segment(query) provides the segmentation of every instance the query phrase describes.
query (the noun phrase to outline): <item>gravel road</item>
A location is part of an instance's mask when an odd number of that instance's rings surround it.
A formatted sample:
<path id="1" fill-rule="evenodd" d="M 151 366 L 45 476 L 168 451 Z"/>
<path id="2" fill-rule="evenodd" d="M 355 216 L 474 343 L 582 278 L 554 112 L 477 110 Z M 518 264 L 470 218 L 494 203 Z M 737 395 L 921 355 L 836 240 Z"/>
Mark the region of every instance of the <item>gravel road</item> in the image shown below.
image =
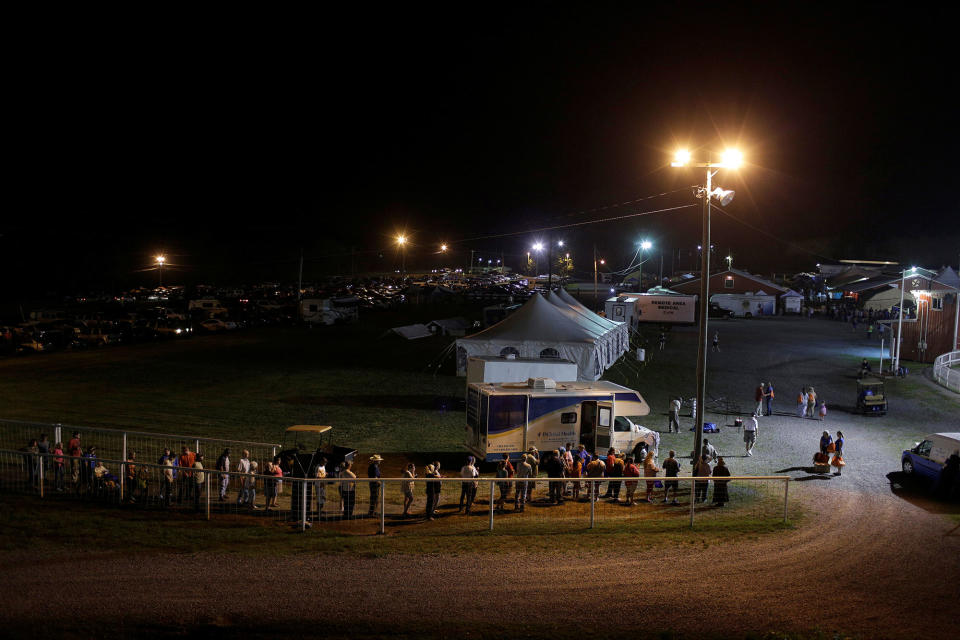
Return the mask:
<path id="1" fill-rule="evenodd" d="M 275 624 L 332 624 L 327 636 L 376 637 L 394 632 L 445 637 L 480 637 L 498 633 L 536 636 L 593 620 L 600 627 L 594 638 L 621 634 L 624 629 L 642 637 L 670 630 L 687 637 L 731 637 L 750 632 L 821 629 L 874 638 L 943 638 L 960 636 L 960 532 L 949 520 L 892 496 L 872 496 L 820 486 L 807 486 L 803 499 L 811 511 L 810 525 L 792 532 L 698 548 L 676 544 L 637 556 L 606 548 L 591 557 L 560 558 L 550 554 L 418 555 L 371 558 L 342 555 L 266 560 L 235 555 L 121 556 L 108 551 L 39 558 L 26 554 L 6 554 L 0 564 L 0 620 L 28 636 L 30 627 L 52 633 L 49 603 L 59 620 L 80 621 L 89 630 L 104 624 L 142 636 L 164 620 L 243 634 L 242 629 L 267 631 Z M 202 567 L 203 584 L 182 582 L 182 576 L 193 575 L 192 567 Z"/>

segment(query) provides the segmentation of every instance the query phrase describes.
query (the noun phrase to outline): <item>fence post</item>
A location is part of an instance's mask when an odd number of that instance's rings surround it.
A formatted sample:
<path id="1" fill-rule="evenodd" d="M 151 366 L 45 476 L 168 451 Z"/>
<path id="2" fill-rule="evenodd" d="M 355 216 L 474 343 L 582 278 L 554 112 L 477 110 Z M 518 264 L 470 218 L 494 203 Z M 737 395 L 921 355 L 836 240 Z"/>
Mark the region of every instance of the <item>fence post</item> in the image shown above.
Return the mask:
<path id="1" fill-rule="evenodd" d="M 62 442 L 62 426 L 60 423 L 56 423 L 54 427 L 54 442 Z"/>
<path id="2" fill-rule="evenodd" d="M 200 440 L 196 438 L 195 442 L 195 446 L 194 453 L 200 453 Z"/>
<path id="3" fill-rule="evenodd" d="M 594 528 L 595 520 L 595 493 L 598 492 L 598 485 L 592 480 L 587 482 L 591 483 L 590 484 L 589 489 L 588 496 L 590 503 L 590 529 Z"/>
<path id="4" fill-rule="evenodd" d="M 125 484 L 127 452 L 127 433 L 124 431 L 122 438 L 122 457 L 123 463 L 121 464 L 120 483 L 120 501 L 123 502 L 125 490 Z"/>
<path id="5" fill-rule="evenodd" d="M 491 532 L 494 528 L 494 481 L 490 479 L 489 486 L 489 529 Z"/>
<path id="6" fill-rule="evenodd" d="M 784 512 L 783 521 L 785 525 L 788 520 L 788 496 L 790 481 L 789 477 L 785 480 L 784 495 Z"/>
<path id="7" fill-rule="evenodd" d="M 305 531 L 306 529 L 307 510 L 306 489 L 306 480 L 305 478 L 300 481 L 301 505 L 301 531 Z"/>
<path id="8" fill-rule="evenodd" d="M 206 519 L 210 521 L 210 489 L 211 481 L 210 483 L 211 475 L 208 471 L 205 475 L 206 495 Z"/>
<path id="9" fill-rule="evenodd" d="M 38 457 L 38 469 L 40 476 L 39 478 L 40 482 L 39 484 L 40 496 L 42 499 L 44 496 L 44 485 L 45 481 L 44 466 L 44 458 L 41 453 Z"/>
<path id="10" fill-rule="evenodd" d="M 387 486 L 385 482 L 380 482 L 380 490 L 379 494 L 380 504 L 380 533 L 381 535 L 385 534 L 385 496 L 386 486 Z"/>
<path id="11" fill-rule="evenodd" d="M 696 482 L 691 479 L 690 502 L 690 527 L 693 528 L 694 524 L 695 502 L 695 490 Z"/>

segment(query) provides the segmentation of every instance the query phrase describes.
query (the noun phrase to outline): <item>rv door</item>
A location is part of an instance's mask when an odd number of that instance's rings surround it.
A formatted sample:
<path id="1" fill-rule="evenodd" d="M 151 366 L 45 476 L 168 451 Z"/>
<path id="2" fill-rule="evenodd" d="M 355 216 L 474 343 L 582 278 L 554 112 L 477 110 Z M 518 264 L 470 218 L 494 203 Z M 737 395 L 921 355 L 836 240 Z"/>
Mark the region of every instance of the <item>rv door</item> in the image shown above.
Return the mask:
<path id="1" fill-rule="evenodd" d="M 592 452 L 596 451 L 597 401 L 586 401 L 581 403 L 581 415 L 579 444 L 583 444 L 587 451 Z"/>
<path id="2" fill-rule="evenodd" d="M 613 412 L 612 403 L 608 401 L 596 402 L 597 411 L 596 446 L 595 452 L 600 453 L 604 453 L 611 447 L 611 432 L 613 428 Z"/>

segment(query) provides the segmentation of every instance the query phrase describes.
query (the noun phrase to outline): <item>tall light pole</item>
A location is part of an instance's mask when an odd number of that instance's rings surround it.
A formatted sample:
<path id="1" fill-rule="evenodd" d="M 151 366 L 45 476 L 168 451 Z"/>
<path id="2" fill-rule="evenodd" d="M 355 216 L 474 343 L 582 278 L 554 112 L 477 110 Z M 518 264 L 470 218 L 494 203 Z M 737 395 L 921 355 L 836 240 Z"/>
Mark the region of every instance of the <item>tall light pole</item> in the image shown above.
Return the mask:
<path id="1" fill-rule="evenodd" d="M 642 285 L 642 274 L 643 254 L 644 250 L 649 250 L 652 246 L 652 242 L 645 240 L 640 242 L 640 252 L 639 275 L 639 285 L 638 289 L 641 294 L 643 292 Z"/>
<path id="2" fill-rule="evenodd" d="M 407 243 L 407 239 L 405 235 L 402 234 L 397 236 L 396 240 L 399 246 L 401 253 L 402 265 L 401 272 L 402 280 L 405 280 L 405 247 Z"/>
<path id="3" fill-rule="evenodd" d="M 166 259 L 164 255 L 159 255 L 155 257 L 155 261 L 158 266 L 159 272 L 159 287 L 163 287 L 162 280 L 163 269 Z"/>
<path id="4" fill-rule="evenodd" d="M 900 355 L 900 349 L 902 330 L 902 324 L 904 312 L 904 297 L 906 269 L 902 270 L 902 277 L 900 291 L 900 302 L 898 312 L 898 322 L 897 345 L 895 357 L 894 368 L 895 373 L 899 371 Z M 913 267 L 908 271 L 915 272 L 917 268 Z"/>
<path id="5" fill-rule="evenodd" d="M 697 400 L 694 427 L 695 435 L 694 462 L 700 457 L 702 448 L 705 396 L 705 384 L 709 298 L 709 274 L 711 198 L 717 198 L 723 207 L 733 200 L 734 192 L 712 187 L 712 179 L 721 168 L 737 169 L 742 161 L 742 156 L 738 151 L 732 150 L 725 151 L 722 162 L 691 163 L 689 151 L 683 150 L 678 152 L 671 167 L 693 167 L 706 169 L 706 187 L 698 187 L 697 197 L 703 199 L 703 212 L 701 254 L 701 279 L 699 313 L 699 330 L 697 372 Z"/>

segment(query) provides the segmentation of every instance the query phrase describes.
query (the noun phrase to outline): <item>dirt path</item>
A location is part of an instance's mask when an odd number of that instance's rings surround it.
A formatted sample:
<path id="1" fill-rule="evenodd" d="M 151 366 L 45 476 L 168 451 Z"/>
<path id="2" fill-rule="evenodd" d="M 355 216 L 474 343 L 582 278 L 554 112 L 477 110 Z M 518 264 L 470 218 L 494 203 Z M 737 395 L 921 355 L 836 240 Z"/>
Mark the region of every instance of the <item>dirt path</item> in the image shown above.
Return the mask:
<path id="1" fill-rule="evenodd" d="M 346 555 L 275 560 L 223 555 L 119 557 L 106 551 L 40 559 L 20 554 L 0 557 L 0 619 L 23 625 L 48 620 L 51 606 L 62 620 L 81 620 L 88 625 L 123 623 L 124 628 L 153 629 L 163 619 L 189 625 L 270 628 L 273 624 L 332 623 L 329 632 L 372 637 L 392 631 L 455 637 L 521 630 L 528 636 L 568 637 L 565 631 L 590 620 L 603 627 L 595 636 L 618 635 L 615 630 L 630 629 L 632 635 L 674 630 L 685 637 L 740 636 L 749 631 L 837 630 L 872 638 L 957 637 L 960 633 L 960 531 L 947 519 L 890 495 L 880 496 L 804 485 L 801 498 L 813 512 L 806 525 L 795 532 L 703 548 L 673 545 L 637 556 L 606 550 L 591 557 L 507 554 L 362 558 Z M 202 575 L 203 584 L 183 584 L 184 575 Z"/>

